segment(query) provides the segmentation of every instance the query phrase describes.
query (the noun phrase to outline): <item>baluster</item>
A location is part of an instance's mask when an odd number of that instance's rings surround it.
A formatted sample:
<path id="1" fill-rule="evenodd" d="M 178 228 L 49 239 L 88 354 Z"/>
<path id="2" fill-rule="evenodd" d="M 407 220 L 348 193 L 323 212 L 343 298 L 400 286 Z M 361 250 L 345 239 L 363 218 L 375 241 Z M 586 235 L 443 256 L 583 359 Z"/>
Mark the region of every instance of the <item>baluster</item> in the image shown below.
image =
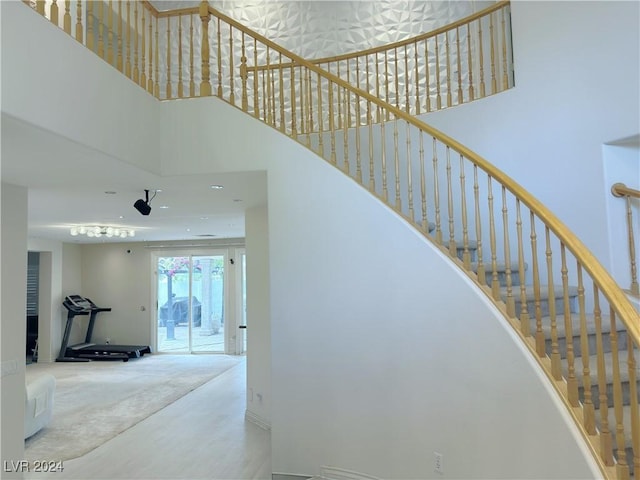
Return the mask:
<path id="1" fill-rule="evenodd" d="M 415 222 L 415 214 L 413 194 L 412 175 L 412 168 L 411 145 L 411 127 L 409 122 L 406 122 L 406 141 L 407 155 L 406 153 L 407 161 L 407 194 L 408 192 L 407 200 L 409 212 L 409 217 L 412 223 Z"/>
<path id="2" fill-rule="evenodd" d="M 562 374 L 558 341 L 557 321 L 556 310 L 556 300 L 554 287 L 552 250 L 550 240 L 550 231 L 548 227 L 545 227 L 546 251 L 548 294 L 548 300 L 551 331 L 551 370 L 553 377 L 557 380 L 562 379 Z"/>
<path id="3" fill-rule="evenodd" d="M 78 0 L 76 10 L 76 32 L 75 36 L 76 40 L 80 42 L 80 43 L 84 43 L 84 36 L 82 20 L 82 0 Z M 89 3 L 86 4 L 89 5 Z"/>
<path id="4" fill-rule="evenodd" d="M 434 37 L 435 43 L 435 56 L 436 66 L 435 64 L 436 71 L 435 75 L 436 91 L 436 102 L 437 110 L 440 110 L 442 107 L 441 97 L 440 78 L 440 65 L 439 52 L 438 37 L 436 36 Z"/>
<path id="5" fill-rule="evenodd" d="M 67 34 L 71 35 L 71 23 L 70 4 L 70 0 L 65 0 L 65 12 L 63 18 L 63 29 Z"/>
<path id="6" fill-rule="evenodd" d="M 165 93 L 166 99 L 172 99 L 171 70 L 171 44 L 170 40 L 171 36 L 171 17 L 166 17 L 167 23 L 167 28 L 166 33 L 167 39 L 166 74 L 166 91 Z"/>
<path id="7" fill-rule="evenodd" d="M 371 94 L 370 84 L 370 80 L 369 63 L 368 58 L 365 58 L 366 64 L 365 63 L 366 85 L 366 91 Z M 366 122 L 371 124 L 372 120 L 370 102 L 368 102 L 366 112 Z M 360 125 L 361 119 L 358 115 L 357 124 Z"/>
<path id="8" fill-rule="evenodd" d="M 217 77 L 218 81 L 217 92 L 217 96 L 222 99 L 223 98 L 222 79 L 222 54 L 221 47 L 222 49 L 221 36 L 221 22 L 220 18 L 217 18 L 217 34 L 216 32 L 217 40 Z M 271 75 L 271 72 L 268 73 Z"/>
<path id="9" fill-rule="evenodd" d="M 119 0 L 118 5 L 118 42 L 117 53 L 116 68 L 121 72 L 123 72 L 123 53 L 122 55 L 123 43 L 122 39 L 123 37 L 123 19 L 122 8 L 123 2 Z"/>
<path id="10" fill-rule="evenodd" d="M 612 437 L 609 425 L 607 382 L 607 374 L 605 364 L 604 351 L 602 335 L 602 320 L 601 311 L 599 303 L 599 292 L 596 284 L 593 285 L 594 295 L 594 317 L 596 332 L 597 372 L 597 377 L 599 397 L 600 431 L 600 440 L 601 458 L 606 466 L 614 466 Z M 613 339 L 611 339 L 611 344 L 613 344 Z"/>
<path id="11" fill-rule="evenodd" d="M 451 80 L 451 63 L 449 35 L 449 31 L 445 31 L 445 43 L 446 47 L 445 51 L 446 57 L 446 75 L 447 97 L 447 108 L 452 106 Z"/>
<path id="12" fill-rule="evenodd" d="M 422 129 L 419 129 L 419 151 L 420 173 L 421 200 L 422 228 L 425 234 L 429 234 L 429 225 L 427 213 L 427 207 L 426 176 L 426 170 L 424 154 L 424 135 Z"/>
<path id="13" fill-rule="evenodd" d="M 305 90 L 304 85 L 304 73 L 303 67 L 298 67 L 298 71 L 299 87 L 298 89 L 300 97 L 299 105 L 300 113 L 300 122 L 299 133 L 304 135 L 308 131 L 305 123 L 307 119 L 306 114 Z"/>
<path id="14" fill-rule="evenodd" d="M 140 48 L 141 56 L 140 81 L 140 86 L 143 88 L 147 88 L 146 67 L 146 12 L 143 8 L 141 18 L 141 34 L 140 32 L 141 42 Z M 138 3 L 136 0 L 135 5 L 135 12 L 137 16 Z M 138 35 L 136 31 L 136 41 L 134 46 L 137 50 L 137 41 Z M 136 70 L 138 65 L 137 58 L 136 54 L 135 64 L 136 62 Z M 134 70 L 134 78 L 136 75 L 135 68 Z"/>
<path id="15" fill-rule="evenodd" d="M 52 0 L 52 2 L 50 6 L 49 18 L 50 22 L 57 26 L 59 25 L 59 9 L 57 4 L 57 0 Z M 44 13 L 44 8 L 43 11 Z"/>
<path id="16" fill-rule="evenodd" d="M 435 223 L 435 237 L 437 245 L 441 245 L 443 240 L 442 238 L 441 219 L 440 211 L 439 190 L 439 186 L 438 181 L 439 177 L 438 168 L 437 141 L 435 137 L 431 137 L 433 138 L 433 156 L 432 160 L 433 168 L 434 197 Z"/>
<path id="17" fill-rule="evenodd" d="M 263 85 L 266 81 L 266 92 L 264 92 L 264 97 L 267 105 L 264 105 L 266 113 L 266 119 L 268 124 L 273 125 L 273 114 L 271 98 L 271 76 L 270 53 L 270 49 L 271 48 L 267 47 L 266 75 L 266 79 L 263 78 Z"/>
<path id="18" fill-rule="evenodd" d="M 263 69 L 262 72 L 262 90 L 263 106 L 263 110 L 264 120 L 269 123 L 268 119 L 270 114 L 269 103 L 267 103 L 268 93 L 269 87 L 268 72 Z"/>
<path id="19" fill-rule="evenodd" d="M 341 116 L 342 112 L 342 98 L 340 88 L 338 88 L 337 95 L 337 102 L 338 118 L 337 127 L 339 130 L 342 129 L 342 120 Z M 339 61 L 336 65 L 337 67 L 337 71 L 336 76 L 341 79 L 340 70 L 340 65 Z M 350 73 L 348 67 L 349 64 L 347 62 L 347 82 L 351 83 L 350 82 Z M 328 72 L 331 73 L 331 64 L 328 64 L 327 69 Z M 345 113 L 346 111 L 346 104 L 345 106 Z"/>
<path id="20" fill-rule="evenodd" d="M 407 46 L 405 44 L 404 48 L 404 52 L 405 74 L 405 111 L 411 114 L 409 106 L 409 94 L 410 74 L 408 62 Z"/>
<path id="21" fill-rule="evenodd" d="M 522 226 L 521 209 L 520 200 L 516 197 L 516 218 L 517 232 L 518 254 L 518 264 L 520 293 L 520 302 L 521 308 L 519 317 L 521 325 L 521 331 L 524 337 L 528 337 L 531 336 L 531 330 L 530 319 L 528 311 L 526 288 L 525 267 Z"/>
<path id="22" fill-rule="evenodd" d="M 463 155 L 461 153 L 459 157 L 460 170 L 461 202 L 461 213 L 463 241 L 463 254 L 462 258 L 465 269 L 469 270 L 471 267 L 471 257 L 469 247 L 468 222 L 467 215 L 466 192 L 465 164 Z"/>
<path id="23" fill-rule="evenodd" d="M 282 52 L 279 55 L 278 75 L 280 108 L 280 129 L 283 133 L 286 132 L 285 112 L 284 89 L 283 69 L 282 64 Z M 335 151 L 334 153 L 334 160 L 335 158 Z M 332 105 L 330 105 L 331 110 Z"/>
<path id="24" fill-rule="evenodd" d="M 359 97 L 357 97 L 358 102 L 356 104 L 356 113 L 355 120 L 354 124 L 358 127 L 362 124 L 362 120 L 360 117 L 360 101 L 363 100 Z M 356 57 L 356 84 L 361 90 L 362 86 L 360 84 L 360 57 Z"/>
<path id="25" fill-rule="evenodd" d="M 616 470 L 618 478 L 623 479 L 629 479 L 629 468 L 627 462 L 625 446 L 624 417 L 623 405 L 624 401 L 623 393 L 622 380 L 620 369 L 620 360 L 618 344 L 618 337 L 616 321 L 616 311 L 610 306 L 610 334 L 613 382 L 613 394 L 614 414 L 616 426 L 615 435 L 617 455 L 616 456 L 617 461 Z"/>
<path id="26" fill-rule="evenodd" d="M 310 145 L 311 131 L 312 133 L 314 129 L 313 98 L 313 91 L 311 79 L 311 75 L 310 70 L 306 69 L 307 85 L 307 96 L 308 100 L 307 104 L 308 116 L 308 132 L 309 130 L 308 141 Z"/>
<path id="27" fill-rule="evenodd" d="M 361 141 L 360 134 L 361 124 L 360 117 L 361 113 L 360 110 L 360 106 L 361 98 L 356 94 L 354 94 L 356 101 L 355 107 L 356 111 L 355 116 L 356 114 L 355 134 L 356 140 L 356 179 L 358 183 L 363 184 L 362 170 L 361 159 Z M 345 90 L 345 94 L 349 91 Z"/>
<path id="28" fill-rule="evenodd" d="M 132 78 L 131 61 L 131 29 L 130 12 L 131 4 L 130 0 L 127 0 L 126 4 L 127 16 L 126 26 L 127 24 L 125 40 L 126 46 L 125 71 L 125 75 L 129 78 Z M 137 25 L 136 26 L 136 33 L 137 31 Z M 137 34 L 136 36 L 136 42 L 137 40 Z M 135 22 L 137 23 L 137 18 Z"/>
<path id="29" fill-rule="evenodd" d="M 637 386 L 638 378 L 638 365 L 634 353 L 639 348 L 634 346 L 632 339 L 629 335 L 627 338 L 628 364 L 630 391 L 631 429 L 631 444 L 633 452 L 633 458 L 634 472 L 640 472 L 640 433 L 639 394 Z"/>
<path id="30" fill-rule="evenodd" d="M 494 13 L 489 14 L 490 24 L 490 48 L 491 70 L 491 91 L 494 95 L 497 91 L 497 83 L 496 76 L 495 57 L 494 24 Z"/>
<path id="31" fill-rule="evenodd" d="M 502 185 L 502 205 L 503 227 L 504 256 L 505 266 L 506 294 L 506 300 L 507 314 L 512 318 L 516 316 L 515 311 L 515 301 L 512 288 L 513 284 L 512 279 L 510 249 L 509 224 L 508 221 L 508 211 L 506 197 L 506 188 Z"/>
<path id="32" fill-rule="evenodd" d="M 425 57 L 426 79 L 426 110 L 428 114 L 431 110 L 431 86 L 429 60 L 428 41 L 426 38 L 424 41 Z"/>
<path id="33" fill-rule="evenodd" d="M 369 190 L 374 194 L 376 190 L 375 185 L 374 166 L 374 162 L 373 129 L 373 121 L 367 122 L 368 128 L 369 157 Z M 371 109 L 371 101 L 367 99 L 367 108 L 369 112 Z"/>
<path id="34" fill-rule="evenodd" d="M 489 175 L 488 180 L 488 195 L 489 217 L 489 225 L 491 257 L 491 261 L 492 279 L 491 283 L 492 291 L 492 295 L 495 300 L 500 300 L 500 287 L 497 269 L 497 249 L 495 225 L 494 210 L 493 203 L 494 197 L 492 191 L 492 179 Z"/>
<path id="35" fill-rule="evenodd" d="M 183 72 L 183 55 L 182 32 L 182 28 L 183 18 L 181 13 L 178 17 L 178 79 L 177 94 L 178 98 L 184 98 Z"/>
<path id="36" fill-rule="evenodd" d="M 381 129 L 381 163 L 382 185 L 382 196 L 384 201 L 388 203 L 387 173 L 386 156 L 386 149 L 385 142 L 386 144 L 385 123 L 385 117 L 384 113 L 381 117 L 380 127 Z"/>
<path id="37" fill-rule="evenodd" d="M 328 120 L 330 136 L 330 143 L 331 147 L 330 158 L 330 162 L 335 165 L 336 163 L 336 150 L 335 127 L 334 114 L 333 107 L 334 103 L 333 98 L 333 84 L 331 81 L 327 81 L 328 91 Z"/>
<path id="38" fill-rule="evenodd" d="M 104 58 L 104 42 L 103 38 L 104 32 L 104 25 L 103 21 L 104 15 L 104 4 L 102 0 L 100 0 L 98 10 L 98 55 L 100 58 Z"/>
<path id="39" fill-rule="evenodd" d="M 297 139 L 297 120 L 296 105 L 295 82 L 295 71 L 293 67 L 293 62 L 291 62 L 291 66 L 290 70 L 291 78 L 290 82 L 291 86 L 291 135 L 293 139 Z"/>
<path id="40" fill-rule="evenodd" d="M 467 25 L 467 31 L 468 67 L 469 96 L 469 101 L 473 101 L 474 99 L 473 69 L 472 53 L 471 34 L 472 36 L 470 22 Z"/>
<path id="41" fill-rule="evenodd" d="M 134 0 L 134 22 L 135 26 L 134 35 L 134 55 L 133 78 L 135 82 L 145 88 L 146 84 L 146 78 L 140 78 L 139 59 L 138 49 L 139 47 L 139 36 L 141 36 L 142 67 L 142 76 L 145 77 L 145 23 L 144 10 L 141 19 L 141 35 L 139 34 L 138 27 L 138 2 Z"/>
<path id="42" fill-rule="evenodd" d="M 318 101 L 317 105 L 318 115 L 318 119 L 319 151 L 319 155 L 324 158 L 324 142 L 323 138 L 324 126 L 323 116 L 322 97 L 322 85 L 321 87 L 322 77 L 317 73 L 317 93 Z"/>
<path id="43" fill-rule="evenodd" d="M 259 73 L 257 69 L 258 62 L 258 58 L 257 39 L 254 38 L 253 43 L 253 53 L 254 51 L 253 60 L 253 99 L 254 115 L 256 118 L 260 118 L 259 101 Z"/>
<path id="44" fill-rule="evenodd" d="M 107 61 L 110 65 L 114 65 L 114 43 L 113 20 L 113 0 L 109 0 L 108 8 L 107 23 Z"/>
<path id="45" fill-rule="evenodd" d="M 561 271 L 563 291 L 564 324 L 566 344 L 566 360 L 568 368 L 567 383 L 568 400 L 573 407 L 579 407 L 578 385 L 575 370 L 575 360 L 573 340 L 573 323 L 570 308 L 568 270 L 566 260 L 566 246 L 561 242 Z"/>
<path id="46" fill-rule="evenodd" d="M 414 46 L 414 53 L 415 75 L 415 115 L 420 115 L 421 111 L 420 110 L 420 90 L 419 69 L 419 65 L 418 46 L 417 42 Z"/>
<path id="47" fill-rule="evenodd" d="M 241 97 L 242 101 L 242 110 L 247 112 L 248 108 L 247 79 L 248 81 L 247 65 L 247 61 L 245 45 L 245 34 L 246 33 L 242 32 L 241 39 L 241 60 L 240 73 L 242 89 Z"/>
<path id="48" fill-rule="evenodd" d="M 455 238 L 454 215 L 454 202 L 453 197 L 452 174 L 452 167 L 450 159 L 450 147 L 446 145 L 446 165 L 447 187 L 448 211 L 448 218 L 449 240 L 448 245 L 449 249 L 449 253 L 453 258 L 457 258 L 457 246 Z"/>
<path id="49" fill-rule="evenodd" d="M 199 4 L 199 15 L 202 23 L 201 60 L 201 73 L 200 96 L 211 96 L 210 69 L 210 59 L 209 36 L 208 30 L 210 15 L 207 2 L 204 0 Z"/>
<path id="50" fill-rule="evenodd" d="M 394 140 L 394 166 L 395 188 L 395 204 L 397 212 L 402 212 L 401 198 L 400 191 L 400 166 L 398 139 L 397 117 L 394 117 L 394 134 L 393 132 Z"/>
<path id="51" fill-rule="evenodd" d="M 530 222 L 531 226 L 530 235 L 532 255 L 533 296 L 534 306 L 534 311 L 536 322 L 535 342 L 536 352 L 539 357 L 544 357 L 546 354 L 545 339 L 542 327 L 542 318 L 540 292 L 540 277 L 537 247 L 537 236 L 535 228 L 535 218 L 534 213 L 530 210 Z"/>
<path id="52" fill-rule="evenodd" d="M 483 46 L 482 23 L 482 19 L 478 19 L 478 55 L 480 79 L 480 98 L 484 98 L 486 96 L 485 92 L 484 69 Z"/>
<path id="53" fill-rule="evenodd" d="M 631 293 L 637 296 L 640 295 L 640 289 L 638 281 L 638 276 L 637 272 L 636 259 L 634 232 L 633 215 L 631 201 L 631 195 L 625 195 L 626 205 L 626 212 L 627 226 L 629 250 L 631 281 L 631 285 L 630 287 Z M 614 188 L 618 185 L 617 183 Z"/>
<path id="54" fill-rule="evenodd" d="M 190 16 L 190 40 L 189 53 L 190 71 L 189 94 L 190 97 L 195 97 L 195 91 L 194 68 L 194 49 L 195 51 L 194 42 L 194 32 L 193 19 L 194 17 L 192 13 Z"/>
<path id="55" fill-rule="evenodd" d="M 389 80 L 388 59 L 388 55 L 386 50 L 385 49 L 384 56 L 384 69 L 385 83 L 385 87 L 386 103 L 390 103 L 389 84 Z M 388 112 L 387 110 L 387 115 L 386 120 L 389 120 Z"/>
<path id="56" fill-rule="evenodd" d="M 235 105 L 235 90 L 234 73 L 234 69 L 233 38 L 233 29 L 231 25 L 229 27 L 229 85 L 230 91 L 229 102 L 233 105 Z M 280 76 L 282 76 L 282 72 L 280 69 Z"/>
<path id="57" fill-rule="evenodd" d="M 346 107 L 346 117 L 347 127 L 351 127 L 352 123 L 351 121 L 352 117 L 351 112 L 351 102 L 347 102 Z M 360 62 L 359 57 L 355 57 L 356 67 L 356 84 L 359 88 L 363 88 L 360 84 L 360 71 L 359 64 Z M 350 65 L 347 61 L 347 67 Z M 359 97 L 355 97 L 359 101 Z M 345 94 L 347 93 L 345 90 Z"/>
<path id="58" fill-rule="evenodd" d="M 398 52 L 396 47 L 394 50 L 394 65 L 395 89 L 394 93 L 395 99 L 395 104 L 396 108 L 400 108 L 400 99 L 399 84 L 398 61 Z"/>
<path id="59" fill-rule="evenodd" d="M 460 31 L 458 26 L 456 29 L 456 46 L 457 56 L 456 54 L 457 62 L 457 71 L 458 75 L 457 78 L 458 84 L 457 97 L 458 95 L 457 103 L 462 105 L 463 101 L 462 76 L 461 56 L 460 45 Z"/>
<path id="60" fill-rule="evenodd" d="M 375 53 L 376 86 L 376 97 L 378 98 L 382 98 L 380 95 L 380 88 L 379 67 L 379 63 L 378 52 Z M 380 107 L 376 105 L 376 122 L 379 123 L 380 121 Z"/>
<path id="61" fill-rule="evenodd" d="M 346 107 L 344 110 L 347 117 L 347 118 L 342 121 L 347 124 L 347 128 L 351 126 L 351 102 L 346 102 Z M 351 85 L 352 85 L 351 80 L 351 71 L 349 62 L 347 59 L 347 81 Z M 345 89 L 344 95 L 347 95 L 347 91 Z"/>
<path id="62" fill-rule="evenodd" d="M 596 435 L 595 409 L 592 398 L 591 384 L 590 351 L 587 325 L 585 301 L 585 289 L 583 279 L 582 267 L 580 262 L 576 262 L 577 269 L 578 289 L 578 304 L 580 319 L 580 337 L 582 366 L 583 396 L 583 409 L 584 427 L 588 435 Z"/>
<path id="63" fill-rule="evenodd" d="M 154 88 L 153 85 L 153 21 L 150 10 L 148 11 L 149 15 L 148 28 L 148 44 L 149 48 L 148 53 L 148 68 L 147 91 L 153 95 Z"/>
<path id="64" fill-rule="evenodd" d="M 501 11 L 502 13 L 502 68 L 503 72 L 502 79 L 502 89 L 504 90 L 508 89 L 509 83 L 508 77 L 507 52 L 506 26 L 506 7 L 503 7 Z"/>
<path id="65" fill-rule="evenodd" d="M 155 75 L 154 96 L 159 99 L 160 95 L 159 88 L 160 88 L 159 67 L 159 20 L 156 16 L 155 35 Z"/>
<path id="66" fill-rule="evenodd" d="M 36 0 L 36 11 L 43 16 L 45 16 L 45 0 Z"/>
<path id="67" fill-rule="evenodd" d="M 476 250 L 477 274 L 478 282 L 482 285 L 486 285 L 486 274 L 483 260 L 482 241 L 482 232 L 480 206 L 479 190 L 478 171 L 478 166 L 474 163 L 474 188 L 473 186 L 474 194 L 475 215 L 476 237 Z"/>
<path id="68" fill-rule="evenodd" d="M 344 172 L 348 175 L 350 175 L 349 150 L 349 141 L 348 130 L 349 126 L 346 121 L 342 122 L 343 132 L 343 143 L 344 141 L 343 150 L 344 154 L 343 167 Z M 349 98 L 349 93 L 346 89 L 342 97 L 344 104 L 345 111 L 346 110 Z M 338 91 L 340 91 L 340 87 L 338 87 Z"/>

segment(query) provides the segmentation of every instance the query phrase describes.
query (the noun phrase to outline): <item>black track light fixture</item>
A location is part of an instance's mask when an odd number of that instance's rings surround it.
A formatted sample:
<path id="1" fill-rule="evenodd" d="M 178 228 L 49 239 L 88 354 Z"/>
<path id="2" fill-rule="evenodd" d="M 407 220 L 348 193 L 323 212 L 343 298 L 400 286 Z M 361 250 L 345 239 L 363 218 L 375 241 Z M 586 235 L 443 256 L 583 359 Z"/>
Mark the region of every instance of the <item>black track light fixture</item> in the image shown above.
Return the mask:
<path id="1" fill-rule="evenodd" d="M 145 200 L 141 199 L 136 200 L 135 204 L 134 202 L 134 207 L 143 215 L 147 216 L 149 215 L 151 211 L 151 207 L 149 203 L 149 190 L 145 188 Z"/>

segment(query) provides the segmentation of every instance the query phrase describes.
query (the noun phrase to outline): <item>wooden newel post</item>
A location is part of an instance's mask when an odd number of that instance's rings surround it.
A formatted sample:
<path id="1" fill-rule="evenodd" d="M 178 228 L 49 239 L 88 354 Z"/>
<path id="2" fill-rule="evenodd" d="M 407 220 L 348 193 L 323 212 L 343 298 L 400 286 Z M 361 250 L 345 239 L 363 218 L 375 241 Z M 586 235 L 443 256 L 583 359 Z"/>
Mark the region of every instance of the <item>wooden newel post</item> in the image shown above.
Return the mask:
<path id="1" fill-rule="evenodd" d="M 199 9 L 199 13 L 202 23 L 202 48 L 201 52 L 202 60 L 202 80 L 200 86 L 200 96 L 211 96 L 210 69 L 210 63 L 209 65 L 210 55 L 208 33 L 208 28 L 210 16 L 208 2 L 204 0 L 200 4 Z"/>

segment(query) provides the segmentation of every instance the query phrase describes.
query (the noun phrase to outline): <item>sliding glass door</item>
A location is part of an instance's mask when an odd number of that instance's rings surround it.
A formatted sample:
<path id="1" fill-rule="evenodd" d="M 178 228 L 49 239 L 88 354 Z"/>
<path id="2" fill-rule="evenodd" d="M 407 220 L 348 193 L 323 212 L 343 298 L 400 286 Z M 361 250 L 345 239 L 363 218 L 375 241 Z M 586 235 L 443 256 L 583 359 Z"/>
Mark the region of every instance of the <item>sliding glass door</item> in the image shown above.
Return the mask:
<path id="1" fill-rule="evenodd" d="M 188 353 L 200 352 L 213 353 L 225 353 L 225 254 L 215 254 L 213 255 L 161 256 L 157 257 L 156 271 L 157 277 L 157 352 Z"/>

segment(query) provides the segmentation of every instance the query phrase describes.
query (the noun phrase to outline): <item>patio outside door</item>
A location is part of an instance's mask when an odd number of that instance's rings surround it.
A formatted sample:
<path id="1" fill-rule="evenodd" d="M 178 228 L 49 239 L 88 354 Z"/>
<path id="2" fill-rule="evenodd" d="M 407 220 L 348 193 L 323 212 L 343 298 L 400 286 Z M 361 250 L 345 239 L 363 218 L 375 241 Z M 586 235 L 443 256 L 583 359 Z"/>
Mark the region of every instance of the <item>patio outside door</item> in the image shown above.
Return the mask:
<path id="1" fill-rule="evenodd" d="M 225 254 L 207 255 L 163 256 L 157 258 L 157 298 L 158 302 L 157 325 L 157 351 L 176 353 L 225 353 Z"/>

